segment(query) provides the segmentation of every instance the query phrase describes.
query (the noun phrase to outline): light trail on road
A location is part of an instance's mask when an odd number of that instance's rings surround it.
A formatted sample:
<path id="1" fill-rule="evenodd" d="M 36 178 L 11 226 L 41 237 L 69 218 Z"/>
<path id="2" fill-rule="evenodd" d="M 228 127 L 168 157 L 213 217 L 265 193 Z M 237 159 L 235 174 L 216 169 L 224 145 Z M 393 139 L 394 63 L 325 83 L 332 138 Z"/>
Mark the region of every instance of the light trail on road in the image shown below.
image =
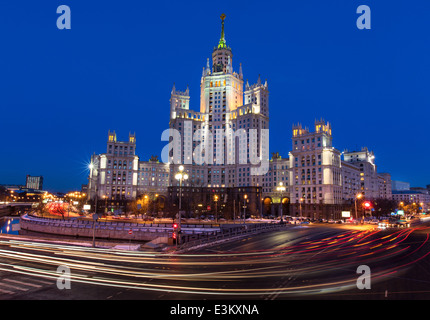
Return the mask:
<path id="1" fill-rule="evenodd" d="M 91 285 L 196 295 L 219 295 L 249 297 L 262 296 L 286 297 L 296 295 L 322 294 L 355 288 L 358 276 L 356 270 L 359 265 L 372 265 L 372 281 L 382 281 L 402 273 L 429 254 L 423 247 L 429 242 L 429 234 L 419 243 L 410 244 L 406 241 L 414 232 L 421 231 L 429 232 L 427 227 L 417 227 L 388 233 L 377 230 L 347 230 L 323 239 L 307 240 L 273 249 L 249 251 L 202 253 L 175 253 L 133 252 L 128 251 L 54 244 L 20 240 L 0 240 L 0 270 L 30 276 L 55 280 L 60 276 L 56 271 L 58 266 L 65 265 L 71 269 L 71 281 Z M 289 282 L 284 281 L 285 276 L 291 278 Z"/>

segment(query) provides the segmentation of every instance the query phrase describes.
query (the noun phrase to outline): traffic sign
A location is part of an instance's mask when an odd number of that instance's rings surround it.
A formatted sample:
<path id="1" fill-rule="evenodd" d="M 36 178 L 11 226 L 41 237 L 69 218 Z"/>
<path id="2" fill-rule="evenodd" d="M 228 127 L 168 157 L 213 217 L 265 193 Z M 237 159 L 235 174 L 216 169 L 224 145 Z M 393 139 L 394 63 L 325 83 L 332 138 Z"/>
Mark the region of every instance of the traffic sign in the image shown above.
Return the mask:
<path id="1" fill-rule="evenodd" d="M 128 232 L 129 235 L 132 235 L 133 233 L 132 229 L 131 228 Z"/>

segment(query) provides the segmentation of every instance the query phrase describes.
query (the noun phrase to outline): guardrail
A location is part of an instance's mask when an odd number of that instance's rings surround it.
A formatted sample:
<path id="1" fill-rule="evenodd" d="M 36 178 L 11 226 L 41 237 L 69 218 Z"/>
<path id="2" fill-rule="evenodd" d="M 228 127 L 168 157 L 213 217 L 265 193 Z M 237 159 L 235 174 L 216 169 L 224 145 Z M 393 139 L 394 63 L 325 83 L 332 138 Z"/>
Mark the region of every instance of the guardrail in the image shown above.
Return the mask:
<path id="1" fill-rule="evenodd" d="M 140 223 L 130 222 L 108 221 L 99 221 L 95 222 L 91 220 L 69 219 L 61 219 L 35 216 L 35 215 L 28 214 L 21 216 L 21 219 L 36 225 L 72 228 L 81 228 L 85 229 L 90 228 L 94 228 L 97 230 L 108 230 L 127 231 L 131 230 L 134 232 L 167 233 L 172 231 L 172 224 L 166 223 Z M 200 234 L 214 234 L 220 230 L 220 225 L 212 225 L 204 224 L 206 225 L 190 224 L 182 224 L 182 229 L 185 234 L 189 235 Z"/>
<path id="2" fill-rule="evenodd" d="M 289 224 L 284 224 L 276 223 L 278 224 L 268 223 L 263 223 L 259 224 L 254 224 L 242 225 L 238 227 L 230 228 L 224 230 L 216 233 L 213 235 L 204 236 L 198 235 L 196 240 L 192 237 L 188 236 L 182 236 L 181 239 L 185 242 L 176 249 L 180 251 L 185 249 L 189 249 L 193 247 L 197 247 L 208 243 L 212 243 L 217 241 L 229 239 L 233 239 L 238 236 L 247 235 L 257 233 L 283 229 L 287 228 Z M 171 234 L 168 235 L 171 236 Z"/>
<path id="3" fill-rule="evenodd" d="M 126 227 L 135 226 L 172 229 L 173 223 L 149 223 L 147 222 L 143 223 L 131 222 L 117 221 L 107 220 L 103 221 L 102 219 L 97 220 L 96 224 L 105 225 L 122 226 Z M 69 224 L 69 223 L 74 224 L 78 223 L 79 224 L 93 224 L 93 220 L 89 220 L 81 219 L 77 218 L 65 219 L 46 217 L 42 217 L 30 214 L 26 214 L 34 221 L 34 220 L 64 224 L 64 223 Z M 182 223 L 182 228 L 218 229 L 220 228 L 220 224 L 192 224 Z"/>
<path id="4" fill-rule="evenodd" d="M 93 228 L 99 236 L 110 238 L 114 237 L 119 238 L 125 237 L 130 238 L 130 229 L 136 240 L 149 240 L 154 239 L 160 236 L 172 237 L 172 224 L 146 223 L 107 221 L 98 221 L 74 219 L 60 219 L 36 216 L 29 214 L 21 216 L 23 229 L 28 228 L 41 232 L 55 233 L 58 232 L 68 235 L 88 235 Z M 285 228 L 287 224 L 261 223 L 252 223 L 254 224 L 227 225 L 216 225 L 182 224 L 182 229 L 181 238 L 183 242 L 179 249 L 181 250 L 224 239 L 231 239 L 238 236 L 255 233 Z"/>

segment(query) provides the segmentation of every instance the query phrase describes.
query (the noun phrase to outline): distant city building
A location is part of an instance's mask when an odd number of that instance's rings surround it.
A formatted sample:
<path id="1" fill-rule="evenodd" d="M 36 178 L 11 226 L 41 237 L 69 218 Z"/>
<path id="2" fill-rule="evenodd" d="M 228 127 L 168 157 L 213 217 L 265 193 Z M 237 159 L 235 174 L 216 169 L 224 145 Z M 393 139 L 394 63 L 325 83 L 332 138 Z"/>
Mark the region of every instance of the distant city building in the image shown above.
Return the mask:
<path id="1" fill-rule="evenodd" d="M 331 125 L 321 120 L 315 122 L 315 131 L 311 132 L 307 127 L 303 127 L 299 124 L 293 126 L 292 147 L 289 157 L 290 162 L 289 166 L 290 170 L 290 197 L 293 208 L 293 215 L 298 215 L 309 216 L 317 218 L 326 215 L 333 215 L 341 210 L 340 206 L 343 202 L 341 162 L 341 152 L 332 146 L 332 136 Z"/>
<path id="2" fill-rule="evenodd" d="M 379 198 L 387 199 L 391 199 L 392 197 L 392 191 L 391 174 L 387 173 L 380 173 L 379 175 L 378 173 L 379 193 Z"/>
<path id="3" fill-rule="evenodd" d="M 400 204 L 401 202 L 404 204 L 412 204 L 414 203 L 418 205 L 423 208 L 424 211 L 428 211 L 430 208 L 430 195 L 427 189 L 422 188 L 418 188 L 424 190 L 411 190 L 393 191 L 392 194 L 393 200 Z"/>
<path id="4" fill-rule="evenodd" d="M 291 210 L 293 215 L 302 215 L 317 218 L 339 218 L 342 210 L 349 211 L 358 194 L 362 195 L 364 199 L 372 200 L 381 198 L 386 199 L 392 199 L 391 186 L 391 176 L 387 173 L 378 174 L 373 153 L 366 148 L 356 152 L 345 151 L 342 159 L 342 153 L 333 146 L 331 125 L 322 120 L 317 120 L 315 124 L 315 130 L 311 133 L 307 127 L 303 128 L 300 124 L 293 126 L 292 150 L 290 154 L 290 181 L 289 193 L 291 201 Z"/>
<path id="5" fill-rule="evenodd" d="M 82 184 L 81 187 L 81 193 L 88 194 L 88 184 Z"/>
<path id="6" fill-rule="evenodd" d="M 354 165 L 360 170 L 360 185 L 359 192 L 368 200 L 382 198 L 391 199 L 391 178 L 388 173 L 378 174 L 376 165 L 374 160 L 375 158 L 373 151 L 369 151 L 366 146 L 359 151 L 344 151 L 344 161 Z"/>
<path id="7" fill-rule="evenodd" d="M 398 181 L 396 180 L 392 180 L 392 190 L 395 191 L 403 191 L 410 190 L 410 183 L 406 182 Z"/>
<path id="8" fill-rule="evenodd" d="M 137 194 L 138 172 L 138 156 L 135 155 L 136 143 L 135 134 L 129 134 L 129 141 L 117 141 L 116 133 L 109 131 L 108 135 L 107 148 L 106 153 L 98 155 L 93 155 L 91 158 L 89 183 L 88 186 L 88 197 L 92 200 L 98 200 L 98 207 L 103 204 L 106 211 L 108 207 L 113 209 L 124 208 L 128 202 L 136 198 Z"/>
<path id="9" fill-rule="evenodd" d="M 147 194 L 156 195 L 165 195 L 167 191 L 167 187 L 169 186 L 169 165 L 159 161 L 157 156 L 153 156 L 147 161 L 139 161 L 138 166 L 138 173 L 137 194 L 138 196 Z"/>
<path id="10" fill-rule="evenodd" d="M 43 188 L 43 176 L 33 176 L 27 175 L 26 178 L 26 188 L 38 190 L 42 190 Z"/>
<path id="11" fill-rule="evenodd" d="M 419 187 L 411 187 L 410 189 L 411 191 L 415 191 L 426 194 L 429 194 L 429 190 L 427 188 Z"/>

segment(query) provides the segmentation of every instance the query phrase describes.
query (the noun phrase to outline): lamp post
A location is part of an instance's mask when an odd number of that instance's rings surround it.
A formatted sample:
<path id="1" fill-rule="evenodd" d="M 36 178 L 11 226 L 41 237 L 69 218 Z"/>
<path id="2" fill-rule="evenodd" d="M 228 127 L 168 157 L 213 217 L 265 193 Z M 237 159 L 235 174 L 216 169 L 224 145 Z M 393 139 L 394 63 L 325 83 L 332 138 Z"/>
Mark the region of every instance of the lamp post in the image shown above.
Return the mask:
<path id="1" fill-rule="evenodd" d="M 157 214 L 156 215 L 157 216 L 158 216 L 157 213 L 158 213 L 158 194 L 155 194 L 155 197 L 153 201 L 153 213 Z"/>
<path id="2" fill-rule="evenodd" d="M 300 217 L 302 217 L 302 203 L 304 200 L 304 199 L 302 196 L 300 199 Z"/>
<path id="3" fill-rule="evenodd" d="M 244 205 L 243 207 L 244 209 L 244 213 L 243 220 L 245 226 L 246 212 L 246 207 L 247 199 L 248 197 L 246 193 L 244 196 Z"/>
<path id="4" fill-rule="evenodd" d="M 361 197 L 364 196 L 360 193 L 358 193 L 355 197 L 355 216 L 356 220 L 358 219 L 357 206 L 357 199 L 363 198 Z"/>
<path id="5" fill-rule="evenodd" d="M 182 187 L 182 181 L 188 179 L 188 174 L 184 172 L 184 168 L 181 164 L 179 167 L 179 171 L 176 173 L 175 178 L 175 179 L 179 181 L 179 208 L 178 217 L 179 221 L 178 226 L 178 236 L 177 243 L 180 244 L 181 242 L 181 209 Z"/>
<path id="6" fill-rule="evenodd" d="M 283 198 L 282 200 L 283 191 L 287 190 L 286 189 L 286 187 L 282 185 L 284 184 L 281 182 L 279 182 L 279 184 L 277 188 L 275 189 L 280 192 L 281 196 L 280 198 L 281 214 L 281 221 L 283 221 L 283 204 L 282 202 Z"/>
<path id="7" fill-rule="evenodd" d="M 217 224 L 218 222 L 218 216 L 217 207 L 218 197 L 219 199 L 218 195 L 214 195 L 215 209 L 215 220 Z"/>
<path id="8" fill-rule="evenodd" d="M 90 169 L 90 173 L 88 189 L 89 190 L 88 195 L 88 200 L 90 199 L 93 185 L 93 181 L 92 180 L 93 176 L 93 172 L 94 164 L 91 162 L 88 167 Z"/>
<path id="9" fill-rule="evenodd" d="M 107 201 L 108 197 L 107 195 L 103 195 L 102 197 L 105 201 L 105 205 L 104 212 L 106 216 L 108 211 L 107 205 Z"/>

